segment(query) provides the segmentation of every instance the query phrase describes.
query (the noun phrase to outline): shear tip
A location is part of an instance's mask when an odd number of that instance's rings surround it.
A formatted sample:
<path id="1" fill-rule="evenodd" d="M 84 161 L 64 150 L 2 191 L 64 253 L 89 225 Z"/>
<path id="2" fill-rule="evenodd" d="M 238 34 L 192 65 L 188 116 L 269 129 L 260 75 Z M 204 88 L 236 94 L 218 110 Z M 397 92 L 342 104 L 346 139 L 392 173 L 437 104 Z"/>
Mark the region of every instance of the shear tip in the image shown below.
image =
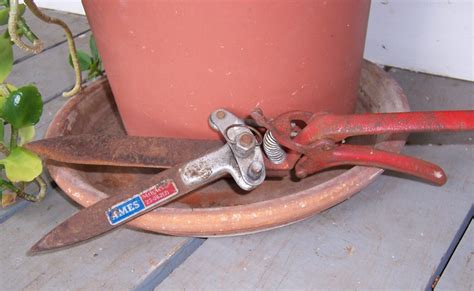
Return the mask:
<path id="1" fill-rule="evenodd" d="M 27 253 L 29 255 L 34 255 L 43 252 L 60 247 L 61 246 L 56 245 L 52 245 L 52 244 L 48 242 L 48 236 L 45 236 L 30 248 Z"/>
<path id="2" fill-rule="evenodd" d="M 27 254 L 30 255 L 34 255 L 38 253 L 42 252 L 48 249 L 44 244 L 44 240 L 40 240 L 28 250 Z"/>
<path id="3" fill-rule="evenodd" d="M 36 244 L 30 248 L 27 252 L 27 255 L 32 256 L 30 255 L 35 255 L 43 251 L 43 249 L 39 246 Z"/>

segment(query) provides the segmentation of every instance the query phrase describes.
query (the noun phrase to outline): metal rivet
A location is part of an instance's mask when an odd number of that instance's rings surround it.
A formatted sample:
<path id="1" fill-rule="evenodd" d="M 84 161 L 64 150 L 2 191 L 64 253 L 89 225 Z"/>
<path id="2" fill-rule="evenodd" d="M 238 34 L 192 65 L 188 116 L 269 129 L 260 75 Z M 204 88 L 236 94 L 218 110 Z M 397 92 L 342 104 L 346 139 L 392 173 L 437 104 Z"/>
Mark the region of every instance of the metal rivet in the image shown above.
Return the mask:
<path id="1" fill-rule="evenodd" d="M 258 161 L 253 161 L 255 162 L 252 162 L 248 169 L 248 175 L 254 179 L 258 179 L 260 176 L 263 170 L 263 165 L 262 163 Z"/>
<path id="2" fill-rule="evenodd" d="M 216 117 L 219 119 L 224 119 L 226 115 L 226 112 L 225 112 L 221 110 L 220 110 L 216 112 Z"/>
<path id="3" fill-rule="evenodd" d="M 245 133 L 241 135 L 240 136 L 238 142 L 241 146 L 248 147 L 252 146 L 253 142 L 253 135 L 249 133 Z"/>

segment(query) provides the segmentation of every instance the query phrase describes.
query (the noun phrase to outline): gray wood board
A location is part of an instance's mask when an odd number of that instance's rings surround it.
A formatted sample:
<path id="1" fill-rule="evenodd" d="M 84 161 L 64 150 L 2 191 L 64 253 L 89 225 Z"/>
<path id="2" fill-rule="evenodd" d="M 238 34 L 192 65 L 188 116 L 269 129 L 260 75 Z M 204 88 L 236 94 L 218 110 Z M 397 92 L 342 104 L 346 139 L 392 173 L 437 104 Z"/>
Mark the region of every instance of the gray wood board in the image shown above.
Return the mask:
<path id="1" fill-rule="evenodd" d="M 46 51 L 60 43 L 66 42 L 65 33 L 59 26 L 43 22 L 36 17 L 27 9 L 24 15 L 25 20 L 34 33 L 43 41 L 45 50 Z M 65 12 L 57 11 L 46 9 L 41 10 L 49 16 L 61 19 L 69 26 L 73 35 L 76 35 L 84 33 L 90 30 L 88 22 L 85 16 L 73 14 Z M 14 47 L 14 57 L 16 62 L 20 62 L 35 55 L 24 51 L 15 46 Z"/>
<path id="2" fill-rule="evenodd" d="M 474 110 L 474 82 L 470 82 L 431 75 L 393 68 L 388 72 L 399 84 L 403 88 L 404 92 L 407 96 L 412 111 L 451 110 Z M 410 135 L 408 141 L 412 144 L 474 144 L 474 132 L 466 132 L 462 133 L 433 133 L 417 134 Z"/>
<path id="3" fill-rule="evenodd" d="M 474 290 L 474 223 L 471 219 L 471 222 L 444 271 L 435 289 L 438 290 Z"/>
<path id="4" fill-rule="evenodd" d="M 209 239 L 164 281 L 159 285 L 159 289 L 275 289 L 298 289 L 302 288 L 335 289 L 373 288 L 378 289 L 390 288 L 399 289 L 424 289 L 436 268 L 474 200 L 474 145 L 451 145 L 447 146 L 411 146 L 406 149 L 405 153 L 432 161 L 444 167 L 450 177 L 448 183 L 441 188 L 389 173 L 381 177 L 373 184 L 351 199 L 305 221 L 271 231 L 245 236 Z"/>
<path id="5" fill-rule="evenodd" d="M 42 53 L 17 64 L 13 68 L 12 74 L 8 77 L 7 82 L 11 83 L 18 87 L 30 83 L 35 84 L 38 88 L 43 97 L 44 103 L 68 90 L 74 85 L 75 79 L 74 72 L 68 61 L 69 54 L 67 44 L 63 43 Z M 81 49 L 87 49 L 89 44 L 89 38 L 90 32 L 75 38 L 76 46 Z"/>
<path id="6" fill-rule="evenodd" d="M 26 255 L 27 250 L 49 230 L 78 210 L 56 190 L 52 190 L 42 203 L 33 205 L 18 213 L 0 226 L 1 237 L 0 264 L 0 284 L 2 290 L 17 290 L 21 289 L 34 290 L 52 290 L 79 289 L 98 290 L 104 288 L 112 290 L 121 290 L 130 289 L 138 285 L 156 270 L 161 268 L 177 252 L 187 243 L 188 239 L 184 238 L 164 236 L 121 228 L 88 243 L 64 250 L 32 256 Z"/>

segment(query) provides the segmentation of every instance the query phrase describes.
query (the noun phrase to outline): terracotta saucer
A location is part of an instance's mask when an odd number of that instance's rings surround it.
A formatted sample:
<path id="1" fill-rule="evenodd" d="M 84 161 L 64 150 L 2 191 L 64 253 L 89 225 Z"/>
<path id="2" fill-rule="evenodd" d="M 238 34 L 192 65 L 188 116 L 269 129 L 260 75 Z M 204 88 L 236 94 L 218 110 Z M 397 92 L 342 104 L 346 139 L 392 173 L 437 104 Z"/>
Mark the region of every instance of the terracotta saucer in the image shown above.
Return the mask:
<path id="1" fill-rule="evenodd" d="M 230 180 L 221 180 L 186 196 L 176 201 L 138 218 L 127 225 L 149 231 L 175 235 L 204 237 L 208 236 L 233 235 L 261 231 L 285 225 L 302 220 L 331 207 L 349 198 L 375 180 L 383 171 L 376 168 L 358 167 L 325 171 L 299 181 L 289 179 L 265 181 L 263 185 L 248 194 L 238 190 Z M 86 207 L 109 195 L 124 192 L 136 193 L 155 183 L 152 176 L 160 170 L 101 166 L 74 166 L 47 161 L 47 167 L 52 177 L 67 195 L 82 206 Z M 46 137 L 87 133 L 102 134 L 125 134 L 106 78 L 94 82 L 87 86 L 81 94 L 71 99 L 57 114 L 49 128 Z M 368 62 L 364 62 L 361 77 L 358 105 L 358 112 L 394 112 L 409 111 L 406 97 L 396 82 L 377 66 Z M 375 143 L 378 148 L 397 152 L 401 150 L 405 142 L 401 137 L 385 137 L 373 138 L 371 144 Z"/>

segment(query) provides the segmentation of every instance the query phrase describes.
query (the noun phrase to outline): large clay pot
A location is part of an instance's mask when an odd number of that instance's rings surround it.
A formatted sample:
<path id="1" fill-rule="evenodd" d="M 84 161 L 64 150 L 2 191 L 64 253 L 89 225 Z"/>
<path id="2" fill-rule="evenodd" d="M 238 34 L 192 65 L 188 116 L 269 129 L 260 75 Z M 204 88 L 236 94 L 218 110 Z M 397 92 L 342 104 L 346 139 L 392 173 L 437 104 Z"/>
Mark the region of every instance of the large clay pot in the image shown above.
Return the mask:
<path id="1" fill-rule="evenodd" d="M 122 1 L 112 0 L 82 0 L 97 43 L 122 118 L 129 135 L 189 137 L 194 138 L 217 138 L 217 134 L 213 132 L 203 120 L 216 108 L 225 107 L 240 116 L 247 114 L 258 105 L 269 116 L 275 116 L 289 110 L 323 111 L 345 113 L 354 111 L 368 16 L 370 0 L 194 0 L 177 1 L 145 0 Z"/>

